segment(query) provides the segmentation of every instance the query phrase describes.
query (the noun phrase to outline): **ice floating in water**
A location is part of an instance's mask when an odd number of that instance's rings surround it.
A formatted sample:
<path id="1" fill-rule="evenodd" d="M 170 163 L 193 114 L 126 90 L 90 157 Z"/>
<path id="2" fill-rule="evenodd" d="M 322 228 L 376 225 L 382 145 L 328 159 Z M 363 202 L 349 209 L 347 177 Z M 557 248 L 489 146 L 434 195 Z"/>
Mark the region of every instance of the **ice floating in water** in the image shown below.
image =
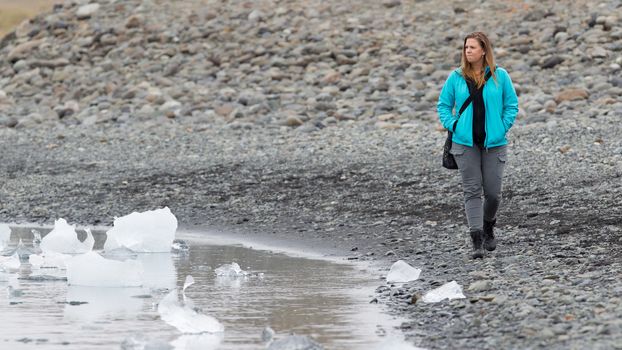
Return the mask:
<path id="1" fill-rule="evenodd" d="M 223 338 L 223 333 L 204 333 L 202 334 L 185 334 L 174 340 L 169 344 L 176 350 L 211 350 L 219 348 Z"/>
<path id="2" fill-rule="evenodd" d="M 142 281 L 143 269 L 141 264 L 135 260 L 119 261 L 106 259 L 96 252 L 91 252 L 73 257 L 66 261 L 68 284 L 73 285 L 109 287 L 125 287 L 142 286 Z"/>
<path id="3" fill-rule="evenodd" d="M 445 299 L 450 299 L 448 300 L 466 298 L 462 292 L 462 288 L 456 281 L 452 281 L 445 284 L 440 287 L 435 289 L 428 292 L 423 296 L 422 301 L 429 303 L 439 302 Z"/>
<path id="4" fill-rule="evenodd" d="M 177 289 L 174 289 L 165 296 L 160 302 L 157 309 L 161 319 L 170 325 L 178 329 L 180 332 L 189 334 L 208 333 L 218 333 L 224 331 L 224 327 L 218 320 L 211 316 L 200 313 L 188 305 L 181 305 L 178 300 L 177 293 Z"/>
<path id="5" fill-rule="evenodd" d="M 63 254 L 52 251 L 48 251 L 40 254 L 31 254 L 29 257 L 29 262 L 34 269 L 45 268 L 51 268 L 62 269 L 62 270 L 66 269 L 65 261 L 73 257 L 68 254 Z"/>
<path id="6" fill-rule="evenodd" d="M 185 293 L 185 290 L 189 287 L 195 283 L 195 282 L 194 278 L 190 275 L 187 275 L 186 277 L 182 291 L 182 293 Z"/>
<path id="7" fill-rule="evenodd" d="M 3 256 L 0 256 L 0 268 L 4 270 L 5 271 L 11 270 L 15 270 L 20 268 L 21 264 L 19 256 L 17 252 L 16 252 L 11 256 L 7 257 Z"/>
<path id="8" fill-rule="evenodd" d="M 404 283 L 418 279 L 421 272 L 421 270 L 413 267 L 407 263 L 402 260 L 399 260 L 392 265 L 388 274 L 385 280 L 390 283 Z"/>
<path id="9" fill-rule="evenodd" d="M 237 263 L 233 262 L 230 264 L 225 264 L 215 269 L 215 273 L 217 276 L 232 277 L 238 277 L 247 276 L 250 274 L 249 273 L 241 269 L 239 265 Z"/>
<path id="10" fill-rule="evenodd" d="M 180 253 L 185 253 L 189 251 L 189 247 L 186 241 L 179 239 L 175 239 L 173 242 L 172 246 L 172 250 L 177 252 Z"/>
<path id="11" fill-rule="evenodd" d="M 41 240 L 40 247 L 43 252 L 51 251 L 59 253 L 70 254 L 80 254 L 92 251 L 94 243 L 94 239 L 90 230 L 86 228 L 87 236 L 83 242 L 79 241 L 77 234 L 75 230 L 75 225 L 69 225 L 65 219 L 61 218 L 56 220 L 53 230 L 50 232 Z"/>
<path id="12" fill-rule="evenodd" d="M 111 250 L 121 247 L 125 247 L 137 252 L 170 252 L 177 227 L 177 220 L 168 207 L 164 207 L 166 208 L 138 213 L 134 212 L 128 215 L 115 219 L 113 228 L 107 231 L 107 238 L 104 247 L 105 250 Z"/>
<path id="13" fill-rule="evenodd" d="M 4 249 L 9 243 L 11 234 L 11 230 L 9 226 L 6 224 L 0 224 L 0 251 Z"/>

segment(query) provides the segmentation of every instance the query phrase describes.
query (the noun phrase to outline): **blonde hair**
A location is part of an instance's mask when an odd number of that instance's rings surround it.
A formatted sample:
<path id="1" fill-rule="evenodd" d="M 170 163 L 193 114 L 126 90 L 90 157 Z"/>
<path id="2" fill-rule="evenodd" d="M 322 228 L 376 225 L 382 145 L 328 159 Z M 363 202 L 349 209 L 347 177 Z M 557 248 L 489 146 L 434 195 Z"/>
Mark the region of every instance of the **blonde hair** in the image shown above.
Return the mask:
<path id="1" fill-rule="evenodd" d="M 487 66 L 490 68 L 492 78 L 496 81 L 495 67 L 496 68 L 491 42 L 484 32 L 474 32 L 469 34 L 465 37 L 462 49 L 461 64 L 461 70 L 464 77 L 469 79 L 476 83 L 477 87 L 480 88 L 485 84 L 484 74 L 478 74 L 481 72 L 476 72 L 466 58 L 466 43 L 468 39 L 473 39 L 477 40 L 485 53 L 483 68 Z"/>

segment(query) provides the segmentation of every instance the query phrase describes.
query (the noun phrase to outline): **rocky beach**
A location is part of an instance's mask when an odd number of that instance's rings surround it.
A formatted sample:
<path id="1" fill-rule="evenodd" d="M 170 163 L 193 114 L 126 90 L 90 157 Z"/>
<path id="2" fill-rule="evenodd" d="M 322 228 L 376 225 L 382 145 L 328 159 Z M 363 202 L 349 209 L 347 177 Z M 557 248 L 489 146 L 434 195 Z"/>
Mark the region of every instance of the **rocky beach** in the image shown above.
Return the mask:
<path id="1" fill-rule="evenodd" d="M 338 252 L 351 260 L 372 262 L 383 277 L 391 264 L 400 259 L 423 270 L 420 279 L 406 284 L 388 284 L 379 279 L 374 302 L 386 304 L 391 313 L 406 318 L 401 328 L 411 344 L 430 349 L 622 349 L 622 2 L 618 0 L 593 1 L 523 1 L 497 0 L 484 2 L 415 0 L 353 1 L 80 0 L 61 2 L 50 11 L 23 23 L 0 41 L 0 221 L 50 224 L 59 216 L 79 225 L 111 225 L 115 216 L 168 206 L 185 228 L 210 228 Z M 458 64 L 463 36 L 474 30 L 487 31 L 493 42 L 498 65 L 508 70 L 518 93 L 520 113 L 508 136 L 510 146 L 498 223 L 499 248 L 478 261 L 471 260 L 459 175 L 439 166 L 445 134 L 438 122 L 435 104 L 446 77 Z M 462 285 L 467 298 L 428 304 L 419 301 L 423 292 L 453 280 Z"/>

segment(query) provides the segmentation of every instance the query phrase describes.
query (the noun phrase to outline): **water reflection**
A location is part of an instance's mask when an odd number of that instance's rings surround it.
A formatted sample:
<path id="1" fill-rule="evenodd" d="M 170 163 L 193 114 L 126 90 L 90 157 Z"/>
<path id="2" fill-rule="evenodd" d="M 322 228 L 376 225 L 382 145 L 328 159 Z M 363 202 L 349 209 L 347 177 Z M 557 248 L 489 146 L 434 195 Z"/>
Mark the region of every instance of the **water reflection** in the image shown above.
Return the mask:
<path id="1" fill-rule="evenodd" d="M 63 314 L 65 319 L 75 321 L 91 322 L 117 318 L 122 318 L 131 317 L 140 312 L 143 307 L 143 299 L 135 297 L 144 294 L 143 288 L 115 288 L 80 286 L 68 286 L 66 297 L 66 303 Z"/>

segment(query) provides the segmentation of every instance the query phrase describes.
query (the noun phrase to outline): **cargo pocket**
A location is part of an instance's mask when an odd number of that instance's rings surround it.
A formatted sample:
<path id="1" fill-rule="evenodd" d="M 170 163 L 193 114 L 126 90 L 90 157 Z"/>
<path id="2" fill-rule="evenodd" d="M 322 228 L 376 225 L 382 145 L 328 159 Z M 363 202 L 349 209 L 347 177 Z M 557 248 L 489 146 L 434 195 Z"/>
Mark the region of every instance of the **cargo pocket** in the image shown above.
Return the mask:
<path id="1" fill-rule="evenodd" d="M 498 155 L 497 157 L 499 161 L 497 172 L 497 177 L 501 180 L 502 180 L 505 166 L 506 166 L 507 157 L 507 153 L 506 152 L 502 152 L 504 153 Z"/>
<path id="2" fill-rule="evenodd" d="M 464 146 L 459 144 L 453 143 L 451 148 L 450 153 L 451 154 L 455 156 L 460 156 L 464 155 L 465 151 L 465 150 Z"/>

